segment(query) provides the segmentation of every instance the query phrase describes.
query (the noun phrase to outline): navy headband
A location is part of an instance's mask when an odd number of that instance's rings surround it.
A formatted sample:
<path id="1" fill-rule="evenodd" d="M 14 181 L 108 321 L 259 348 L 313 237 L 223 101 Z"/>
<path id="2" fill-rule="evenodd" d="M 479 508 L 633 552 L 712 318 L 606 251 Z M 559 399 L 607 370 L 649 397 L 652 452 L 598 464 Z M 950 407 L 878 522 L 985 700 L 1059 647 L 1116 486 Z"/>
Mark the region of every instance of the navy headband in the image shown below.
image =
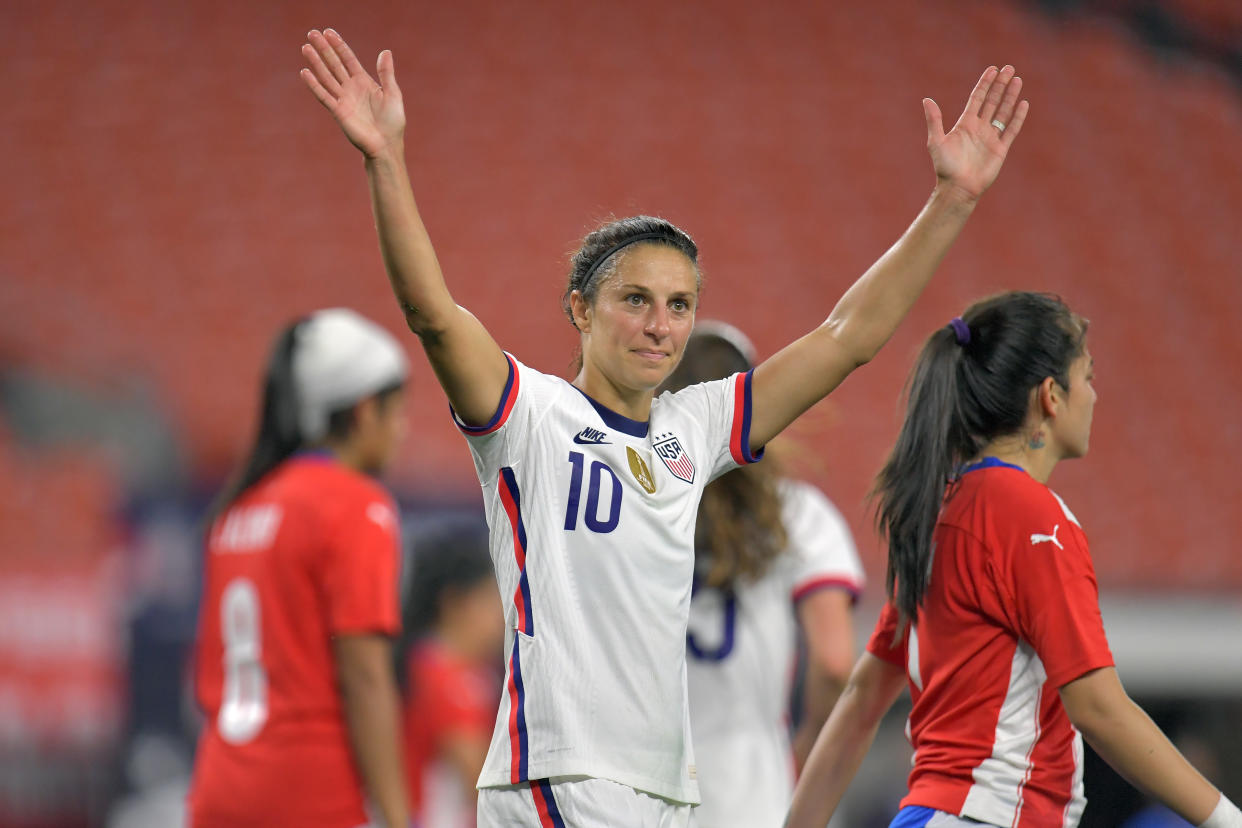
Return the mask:
<path id="1" fill-rule="evenodd" d="M 964 346 L 970 343 L 971 339 L 971 334 L 969 326 L 964 320 L 959 317 L 954 317 L 949 324 L 955 333 L 956 341 L 959 346 Z"/>
<path id="2" fill-rule="evenodd" d="M 644 232 L 628 238 L 615 244 L 598 257 L 594 261 L 588 269 L 578 289 L 584 292 L 598 269 L 612 256 L 623 249 L 633 244 L 644 241 L 653 240 L 671 241 L 664 232 Z"/>

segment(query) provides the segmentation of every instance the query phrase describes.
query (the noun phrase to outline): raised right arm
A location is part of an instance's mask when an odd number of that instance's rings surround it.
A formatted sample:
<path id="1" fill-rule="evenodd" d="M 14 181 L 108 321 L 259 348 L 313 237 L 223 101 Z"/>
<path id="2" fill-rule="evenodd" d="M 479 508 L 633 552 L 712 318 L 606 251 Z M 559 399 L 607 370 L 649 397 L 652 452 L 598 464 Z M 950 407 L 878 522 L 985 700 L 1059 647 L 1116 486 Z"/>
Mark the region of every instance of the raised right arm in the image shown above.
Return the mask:
<path id="1" fill-rule="evenodd" d="M 479 320 L 454 301 L 444 281 L 436 255 L 417 209 L 405 163 L 404 140 L 405 112 L 390 50 L 381 52 L 377 62 L 378 83 L 367 73 L 343 39 L 333 30 L 311 31 L 301 51 L 309 67 L 300 71 L 302 79 L 317 99 L 330 111 L 350 141 L 364 154 L 381 252 L 393 291 L 410 328 L 419 338 L 436 375 L 456 413 L 468 426 L 488 423 L 498 406 L 508 378 L 509 366 L 503 352 Z"/>

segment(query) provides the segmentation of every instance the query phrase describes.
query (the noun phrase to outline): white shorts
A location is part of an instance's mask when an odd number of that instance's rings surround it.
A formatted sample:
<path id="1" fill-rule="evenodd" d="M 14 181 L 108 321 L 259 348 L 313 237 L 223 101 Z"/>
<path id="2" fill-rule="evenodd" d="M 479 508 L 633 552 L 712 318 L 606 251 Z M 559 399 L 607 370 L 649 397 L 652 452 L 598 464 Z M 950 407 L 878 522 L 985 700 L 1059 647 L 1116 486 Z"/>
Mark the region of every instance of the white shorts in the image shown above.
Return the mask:
<path id="1" fill-rule="evenodd" d="M 481 788 L 478 792 L 477 828 L 689 828 L 694 825 L 692 806 L 663 799 L 605 779 L 585 777 L 555 777 L 511 786 Z"/>

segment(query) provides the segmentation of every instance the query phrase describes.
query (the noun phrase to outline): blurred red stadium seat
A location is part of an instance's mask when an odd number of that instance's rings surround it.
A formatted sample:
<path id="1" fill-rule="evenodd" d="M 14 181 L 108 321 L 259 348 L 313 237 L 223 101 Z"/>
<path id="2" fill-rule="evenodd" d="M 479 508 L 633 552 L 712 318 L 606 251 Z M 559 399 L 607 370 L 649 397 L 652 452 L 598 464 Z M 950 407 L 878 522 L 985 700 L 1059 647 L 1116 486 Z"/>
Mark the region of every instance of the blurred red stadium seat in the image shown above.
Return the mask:
<path id="1" fill-rule="evenodd" d="M 918 340 L 972 297 L 1005 288 L 1053 289 L 1091 318 L 1102 387 L 1093 457 L 1057 479 L 1091 532 L 1102 579 L 1132 586 L 1242 587 L 1242 517 L 1232 514 L 1242 395 L 1236 380 L 1242 345 L 1232 314 L 1242 297 L 1238 281 L 1242 116 L 1236 88 L 1219 74 L 1188 62 L 1156 62 L 1123 26 L 1093 19 L 1056 22 L 1018 4 L 899 2 L 840 7 L 786 2 L 762 9 L 736 0 L 697 10 L 645 0 L 606 12 L 559 0 L 518 12 L 472 0 L 416 12 L 392 2 L 351 10 L 339 24 L 365 55 L 391 45 L 410 110 L 409 151 L 416 189 L 456 296 L 490 326 L 502 345 L 543 370 L 564 371 L 574 336 L 556 309 L 565 254 L 592 220 L 612 213 L 659 212 L 685 224 L 702 242 L 707 279 L 704 313 L 747 326 L 765 354 L 823 317 L 842 288 L 891 241 L 930 187 L 918 99 L 935 96 L 951 124 L 964 91 L 988 62 L 1014 61 L 1025 77 L 1033 114 L 1008 170 L 890 352 L 843 389 L 839 413 L 812 449 L 830 458 L 829 490 L 843 505 L 878 568 L 860 503 L 895 428 L 893 400 Z M 136 372 L 155 382 L 204 474 L 222 475 L 251 436 L 265 352 L 277 327 L 313 307 L 347 303 L 399 330 L 377 257 L 359 162 L 296 81 L 300 37 L 312 20 L 298 4 L 273 4 L 258 16 L 238 0 L 184 18 L 153 4 L 114 3 L 87 13 L 66 2 L 17 6 L 9 14 L 28 37 L 0 60 L 22 94 L 11 107 L 5 180 L 13 195 L 0 209 L 0 240 L 6 251 L 0 301 L 10 308 L 0 346 L 23 364 L 97 381 Z M 472 469 L 425 363 L 415 357 L 414 435 L 397 477 L 416 488 L 472 490 Z M 1236 26 L 1237 3 L 1175 0 L 1180 13 L 1213 26 Z M 232 65 L 211 67 L 188 57 L 205 41 L 230 43 Z M 107 53 L 81 47 L 107 19 Z"/>

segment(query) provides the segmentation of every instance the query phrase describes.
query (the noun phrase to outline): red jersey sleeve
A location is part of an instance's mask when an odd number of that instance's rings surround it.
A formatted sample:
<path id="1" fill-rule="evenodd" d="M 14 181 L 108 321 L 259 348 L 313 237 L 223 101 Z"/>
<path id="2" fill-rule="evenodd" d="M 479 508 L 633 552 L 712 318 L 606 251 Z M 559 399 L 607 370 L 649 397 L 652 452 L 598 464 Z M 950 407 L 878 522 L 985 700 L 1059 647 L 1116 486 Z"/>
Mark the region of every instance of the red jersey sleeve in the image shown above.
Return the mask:
<path id="1" fill-rule="evenodd" d="M 329 628 L 334 633 L 359 633 L 374 632 L 392 635 L 397 633 L 400 625 L 398 604 L 399 524 L 396 510 L 391 498 L 378 492 L 351 499 L 327 540 L 324 586 Z"/>
<path id="2" fill-rule="evenodd" d="M 894 647 L 893 643 L 898 627 L 899 612 L 891 602 L 886 602 L 879 617 L 866 647 L 867 652 L 905 671 L 907 667 L 906 660 L 906 643 L 909 639 L 904 637 L 902 641 Z"/>
<path id="3" fill-rule="evenodd" d="M 1029 525 L 1013 542 L 1018 547 L 1007 562 L 1006 571 L 998 573 L 996 586 L 1010 597 L 1014 623 L 1019 634 L 1032 645 L 1043 663 L 1049 681 L 1058 688 L 1092 670 L 1113 665 L 1099 609 L 1097 584 L 1084 531 L 1059 508 L 1048 510 L 1041 523 Z"/>

